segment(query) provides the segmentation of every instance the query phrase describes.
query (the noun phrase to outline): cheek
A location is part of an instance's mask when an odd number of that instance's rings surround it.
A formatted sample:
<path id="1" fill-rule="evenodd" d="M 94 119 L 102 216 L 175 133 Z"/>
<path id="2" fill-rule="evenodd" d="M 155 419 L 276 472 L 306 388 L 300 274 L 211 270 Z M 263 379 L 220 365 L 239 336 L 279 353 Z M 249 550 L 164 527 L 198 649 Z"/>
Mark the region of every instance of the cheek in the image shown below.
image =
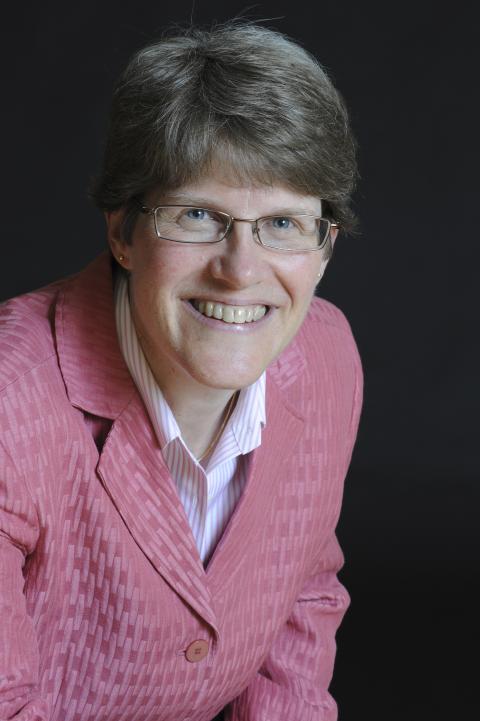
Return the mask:
<path id="1" fill-rule="evenodd" d="M 139 278 L 143 284 L 158 288 L 173 289 L 180 286 L 186 281 L 202 273 L 209 263 L 209 250 L 202 248 L 189 247 L 184 244 L 172 243 L 161 246 L 154 244 L 148 248 L 147 252 L 142 254 L 137 265 Z"/>
<path id="2" fill-rule="evenodd" d="M 137 331 L 144 339 L 157 337 L 160 327 L 165 326 L 168 315 L 168 298 L 169 290 L 167 286 L 168 274 L 161 264 L 156 263 L 155 265 L 146 266 L 132 273 L 130 279 L 130 301 Z"/>
<path id="3" fill-rule="evenodd" d="M 321 271 L 322 265 L 322 259 L 317 255 L 304 258 L 297 258 L 292 266 L 288 268 L 288 272 L 284 273 L 284 285 L 287 288 L 293 304 L 300 312 L 309 305 L 319 279 L 318 275 Z"/>
<path id="4" fill-rule="evenodd" d="M 163 295 L 168 295 L 181 278 L 182 272 L 182 261 L 171 254 L 152 253 L 141 258 L 141 262 L 137 263 L 131 274 L 130 283 L 131 292 L 136 298 L 151 302 Z"/>
<path id="5" fill-rule="evenodd" d="M 202 266 L 199 258 L 192 258 L 192 254 L 182 247 L 173 246 L 167 248 L 164 253 L 158 251 L 143 255 L 141 259 L 136 265 L 130 276 L 130 291 L 131 299 L 134 309 L 137 328 L 141 328 L 142 334 L 152 338 L 166 335 L 170 336 L 176 333 L 175 328 L 178 324 L 178 304 L 186 289 L 192 286 L 191 280 L 198 272 Z"/>

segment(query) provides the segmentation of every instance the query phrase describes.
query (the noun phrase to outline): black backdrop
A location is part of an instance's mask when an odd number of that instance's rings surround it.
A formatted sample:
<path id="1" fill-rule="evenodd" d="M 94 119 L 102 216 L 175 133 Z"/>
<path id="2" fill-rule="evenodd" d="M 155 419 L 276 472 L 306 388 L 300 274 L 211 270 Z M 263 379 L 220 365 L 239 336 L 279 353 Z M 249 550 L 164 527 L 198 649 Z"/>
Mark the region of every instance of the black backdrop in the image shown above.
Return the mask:
<path id="1" fill-rule="evenodd" d="M 473 212 L 478 185 L 473 142 L 479 126 L 475 55 L 479 26 L 470 3 L 458 2 L 444 13 L 436 2 L 403 3 L 268 1 L 249 7 L 237 0 L 226 5 L 214 0 L 121 3 L 87 1 L 27 3 L 11 8 L 1 34 L 6 57 L 3 66 L 3 180 L 1 295 L 2 299 L 46 283 L 81 268 L 105 246 L 103 220 L 85 197 L 89 177 L 99 167 L 109 98 L 113 81 L 134 49 L 155 38 L 168 22 L 223 20 L 240 13 L 252 19 L 270 18 L 267 24 L 293 36 L 321 59 L 346 97 L 358 141 L 361 177 L 355 205 L 361 219 L 361 236 L 340 240 L 320 292 L 344 310 L 353 328 L 366 369 L 365 406 L 358 442 L 347 481 L 339 534 L 348 562 L 341 576 L 354 600 L 338 635 L 339 649 L 332 690 L 340 705 L 340 721 L 363 719 L 370 721 L 469 718 L 479 710 L 476 699 L 478 632 L 475 586 L 479 545 L 475 527 L 479 507 L 478 402 L 477 224 Z"/>

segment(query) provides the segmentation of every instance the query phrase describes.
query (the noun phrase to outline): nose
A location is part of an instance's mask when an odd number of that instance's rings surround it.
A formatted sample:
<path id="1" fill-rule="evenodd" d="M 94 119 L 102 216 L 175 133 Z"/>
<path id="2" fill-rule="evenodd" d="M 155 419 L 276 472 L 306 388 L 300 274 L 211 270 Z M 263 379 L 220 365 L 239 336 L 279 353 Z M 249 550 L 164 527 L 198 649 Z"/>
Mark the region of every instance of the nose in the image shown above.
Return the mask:
<path id="1" fill-rule="evenodd" d="M 213 277 L 228 287 L 234 289 L 238 289 L 254 285 L 263 279 L 266 271 L 266 260 L 264 256 L 265 251 L 257 242 L 255 236 L 255 226 L 253 222 L 248 220 L 235 220 L 226 238 L 220 243 L 214 247 L 216 251 L 210 263 L 210 271 Z"/>

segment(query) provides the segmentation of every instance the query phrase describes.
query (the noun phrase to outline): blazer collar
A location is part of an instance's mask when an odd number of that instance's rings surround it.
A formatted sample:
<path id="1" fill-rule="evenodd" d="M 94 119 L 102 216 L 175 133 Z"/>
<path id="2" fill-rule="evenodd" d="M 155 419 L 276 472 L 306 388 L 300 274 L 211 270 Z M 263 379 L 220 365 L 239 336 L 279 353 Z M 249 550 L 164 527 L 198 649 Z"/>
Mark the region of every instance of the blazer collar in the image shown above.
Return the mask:
<path id="1" fill-rule="evenodd" d="M 110 253 L 105 251 L 79 274 L 69 279 L 61 290 L 56 304 L 55 327 L 58 357 L 68 396 L 72 404 L 92 414 L 114 420 L 118 416 L 131 398 L 136 389 L 122 356 L 117 337 L 114 311 L 112 262 Z"/>
<path id="2" fill-rule="evenodd" d="M 163 458 L 153 429 L 138 395 L 132 398 L 113 425 L 103 449 L 97 469 L 107 491 L 135 541 L 156 570 L 179 595 L 218 633 L 221 622 L 222 608 L 216 602 L 222 595 L 222 588 L 236 576 L 246 559 L 254 555 L 259 534 L 263 534 L 266 509 L 270 508 L 282 486 L 281 479 L 302 433 L 304 422 L 283 400 L 279 389 L 273 381 L 269 381 L 267 387 L 267 424 L 262 436 L 262 445 L 252 452 L 245 489 L 205 572 L 181 501 Z"/>

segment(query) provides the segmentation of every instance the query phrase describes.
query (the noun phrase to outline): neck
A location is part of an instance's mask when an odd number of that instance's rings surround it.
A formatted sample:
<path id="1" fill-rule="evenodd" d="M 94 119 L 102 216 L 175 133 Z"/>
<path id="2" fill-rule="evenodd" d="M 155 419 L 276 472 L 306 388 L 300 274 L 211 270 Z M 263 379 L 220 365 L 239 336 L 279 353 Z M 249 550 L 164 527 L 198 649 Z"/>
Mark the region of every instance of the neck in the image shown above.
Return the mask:
<path id="1" fill-rule="evenodd" d="M 171 410 L 179 427 L 183 440 L 188 448 L 197 459 L 209 456 L 205 452 L 212 444 L 211 452 L 216 444 L 214 442 L 226 419 L 232 413 L 235 403 L 234 395 L 237 389 L 225 389 L 209 387 L 197 381 L 181 369 L 166 366 L 158 361 L 149 351 L 148 345 L 139 337 L 140 344 L 157 383 Z"/>
<path id="2" fill-rule="evenodd" d="M 214 448 L 221 435 L 221 432 L 233 410 L 235 402 L 235 390 L 224 390 L 217 394 L 204 394 L 196 395 L 192 394 L 187 397 L 182 394 L 171 393 L 171 388 L 163 390 L 162 386 L 159 384 L 180 428 L 183 440 L 194 456 L 200 460 L 206 459 Z"/>

